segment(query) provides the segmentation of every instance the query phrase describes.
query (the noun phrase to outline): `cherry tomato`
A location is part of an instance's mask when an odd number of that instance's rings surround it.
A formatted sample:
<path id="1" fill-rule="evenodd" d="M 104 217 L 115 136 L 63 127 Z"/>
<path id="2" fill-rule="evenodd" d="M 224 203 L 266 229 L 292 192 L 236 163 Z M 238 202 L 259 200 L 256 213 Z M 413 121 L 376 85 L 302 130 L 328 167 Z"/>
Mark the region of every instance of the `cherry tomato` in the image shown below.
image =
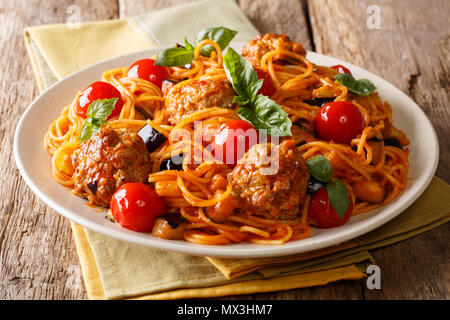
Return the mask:
<path id="1" fill-rule="evenodd" d="M 263 84 L 261 88 L 258 92 L 258 94 L 260 94 L 264 95 L 268 97 L 272 96 L 275 93 L 276 89 L 275 85 L 269 73 L 260 68 L 256 68 L 255 70 L 257 74 L 258 78 L 263 80 Z"/>
<path id="2" fill-rule="evenodd" d="M 161 88 L 163 80 L 169 78 L 169 73 L 166 67 L 154 65 L 155 60 L 151 59 L 144 59 L 136 62 L 131 66 L 128 71 L 127 76 L 133 78 L 138 78 L 149 81 L 153 83 L 160 88 Z"/>
<path id="3" fill-rule="evenodd" d="M 154 224 L 155 218 L 168 212 L 163 201 L 151 187 L 142 183 L 128 183 L 121 186 L 112 197 L 110 204 L 111 211 L 115 219 L 122 227 L 139 232 L 151 232 Z"/>
<path id="4" fill-rule="evenodd" d="M 254 145 L 259 143 L 258 131 L 249 122 L 242 120 L 233 120 L 221 125 L 213 138 L 212 144 L 213 148 L 213 152 L 216 158 L 217 159 L 227 164 L 235 166 L 238 160 Z"/>
<path id="5" fill-rule="evenodd" d="M 312 197 L 309 209 L 308 216 L 319 228 L 330 228 L 337 227 L 343 225 L 350 219 L 353 209 L 353 204 L 349 195 L 350 204 L 348 209 L 342 218 L 338 214 L 332 206 L 329 199 L 326 187 L 322 187 Z"/>
<path id="6" fill-rule="evenodd" d="M 103 99 L 107 99 L 118 98 L 115 107 L 112 112 L 112 114 L 107 118 L 110 119 L 119 115 L 122 109 L 124 103 L 121 96 L 120 92 L 112 85 L 107 82 L 99 81 L 93 83 L 83 90 L 80 95 L 78 102 L 75 108 L 76 113 L 82 118 L 86 118 L 86 115 L 88 108 L 93 101 Z"/>
<path id="7" fill-rule="evenodd" d="M 351 75 L 352 75 L 351 71 L 345 67 L 341 65 L 334 65 L 336 66 L 332 66 L 331 68 L 336 70 L 339 73 L 345 73 Z"/>
<path id="8" fill-rule="evenodd" d="M 363 131 L 364 127 L 364 121 L 363 116 L 358 107 L 349 102 L 343 101 L 335 101 L 325 104 L 319 111 L 315 119 L 315 128 L 318 135 L 322 140 L 331 141 L 343 144 L 350 144 L 351 140 Z"/>

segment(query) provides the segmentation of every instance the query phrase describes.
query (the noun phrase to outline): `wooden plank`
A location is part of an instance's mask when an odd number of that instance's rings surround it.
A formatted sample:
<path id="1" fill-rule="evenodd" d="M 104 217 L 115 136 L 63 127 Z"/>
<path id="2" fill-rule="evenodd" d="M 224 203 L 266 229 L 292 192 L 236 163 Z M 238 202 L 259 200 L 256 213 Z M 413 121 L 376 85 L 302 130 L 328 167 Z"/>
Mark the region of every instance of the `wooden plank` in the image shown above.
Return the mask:
<path id="1" fill-rule="evenodd" d="M 366 289 L 364 292 L 366 299 L 450 299 L 450 251 L 448 248 L 450 228 L 450 224 L 448 223 L 439 228 L 385 248 L 381 248 L 371 252 L 375 259 L 381 270 L 381 290 L 370 290 Z"/>
<path id="2" fill-rule="evenodd" d="M 281 0 L 277 1 L 267 0 L 239 0 L 238 2 L 241 8 L 250 20 L 261 33 L 276 33 L 288 35 L 291 39 L 300 43 L 307 49 L 310 50 L 311 46 L 310 38 L 308 32 L 307 20 L 302 2 L 299 0 Z"/>
<path id="3" fill-rule="evenodd" d="M 311 44 L 304 12 L 304 8 L 301 0 L 281 0 L 277 1 L 267 0 L 238 0 L 237 2 L 249 19 L 261 33 L 284 33 L 290 36 L 294 40 L 300 42 L 307 49 L 311 49 Z M 141 14 L 186 3 L 192 2 L 194 0 L 171 0 L 167 1 L 149 0 L 119 0 L 120 8 L 120 17 L 124 18 Z"/>
<path id="4" fill-rule="evenodd" d="M 450 159 L 448 125 L 450 118 L 449 100 L 450 28 L 445 22 L 450 8 L 450 2 L 443 0 L 424 1 L 416 0 L 387 1 L 383 0 L 375 3 L 380 8 L 381 30 L 369 30 L 366 23 L 368 17 L 367 8 L 375 2 L 369 0 L 351 1 L 314 0 L 308 2 L 314 43 L 317 51 L 329 55 L 360 65 L 394 84 L 413 98 L 422 108 L 433 123 L 439 137 L 441 150 L 440 162 L 437 175 L 450 182 Z M 446 225 L 415 238 L 374 252 L 374 256 L 385 278 L 382 291 L 364 290 L 365 297 L 369 299 L 435 298 L 440 299 L 448 297 L 450 286 L 448 279 L 448 251 L 445 246 L 450 240 L 449 227 Z"/>
<path id="5" fill-rule="evenodd" d="M 355 281 L 345 280 L 321 286 L 283 291 L 278 292 L 260 293 L 249 295 L 243 295 L 224 297 L 223 300 L 359 300 L 363 298 L 359 281 Z"/>
<path id="6" fill-rule="evenodd" d="M 2 24 L 0 31 L 0 38 L 4 44 L 0 48 L 0 63 L 3 67 L 0 78 L 0 119 L 0 138 L 3 142 L 0 146 L 0 159 L 2 175 L 0 191 L 0 299 L 83 299 L 87 297 L 84 290 L 78 259 L 72 239 L 69 221 L 46 206 L 33 194 L 22 179 L 15 165 L 12 152 L 14 130 L 21 114 L 38 93 L 31 67 L 24 45 L 23 30 L 26 26 L 41 24 L 65 22 L 70 15 L 65 11 L 71 5 L 78 5 L 81 21 L 113 18 L 119 16 L 116 0 L 89 1 L 77 0 L 60 0 L 56 1 L 36 0 L 21 1 L 4 0 L 0 2 L 0 20 Z"/>

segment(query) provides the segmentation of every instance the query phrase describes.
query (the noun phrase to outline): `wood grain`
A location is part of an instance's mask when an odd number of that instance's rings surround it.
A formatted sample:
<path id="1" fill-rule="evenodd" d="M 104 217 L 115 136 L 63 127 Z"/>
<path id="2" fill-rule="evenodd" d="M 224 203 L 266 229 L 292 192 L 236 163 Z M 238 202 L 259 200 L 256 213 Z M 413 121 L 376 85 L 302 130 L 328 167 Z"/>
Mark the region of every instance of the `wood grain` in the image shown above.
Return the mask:
<path id="1" fill-rule="evenodd" d="M 0 199 L 0 299 L 85 299 L 86 295 L 83 287 L 80 267 L 72 239 L 70 226 L 68 221 L 42 203 L 30 190 L 22 179 L 14 163 L 12 151 L 14 129 L 21 114 L 32 100 L 38 94 L 31 68 L 24 45 L 23 30 L 26 26 L 52 23 L 65 22 L 68 17 L 66 10 L 70 5 L 76 5 L 80 8 L 81 20 L 109 19 L 117 16 L 118 12 L 116 1 L 112 0 L 92 1 L 78 1 L 60 0 L 56 1 L 34 0 L 21 1 L 3 0 L 0 4 L 0 20 L 2 24 L 0 31 L 0 65 L 2 65 L 0 79 L 0 138 L 3 142 L 0 146 L 0 157 L 2 180 Z"/>
<path id="2" fill-rule="evenodd" d="M 238 0 L 237 2 L 242 10 L 257 29 L 262 33 L 284 33 L 289 35 L 292 39 L 301 43 L 307 49 L 311 49 L 310 38 L 308 34 L 307 22 L 302 1 L 298 0 Z M 193 2 L 195 0 L 170 0 L 166 1 L 152 0 L 119 0 L 120 13 L 120 17 L 124 18 L 162 9 L 182 4 Z"/>
<path id="3" fill-rule="evenodd" d="M 268 0 L 239 0 L 238 2 L 241 8 L 246 14 L 249 19 L 262 34 L 267 33 L 272 33 L 287 34 L 291 39 L 300 43 L 305 47 L 305 49 L 311 50 L 311 44 L 308 29 L 306 14 L 303 5 L 301 1 L 283 0 L 276 1 Z"/>
<path id="4" fill-rule="evenodd" d="M 375 2 L 369 0 L 353 1 L 314 0 L 308 2 L 314 43 L 316 51 L 354 63 L 377 74 L 397 86 L 415 100 L 432 121 L 440 140 L 440 163 L 436 174 L 450 183 L 449 123 L 450 119 L 449 99 L 450 25 L 442 23 L 443 13 L 450 12 L 450 2 L 435 0 L 425 2 L 418 0 L 386 1 L 375 1 L 380 8 L 381 30 L 368 30 L 366 23 L 368 15 L 366 9 Z M 394 245 L 374 251 L 373 255 L 385 276 L 382 290 L 364 290 L 365 299 L 391 299 L 406 298 L 440 299 L 448 297 L 450 291 L 449 270 L 449 251 L 446 247 L 450 240 L 449 225 L 448 224 L 430 232 Z"/>
<path id="5" fill-rule="evenodd" d="M 370 252 L 381 269 L 382 277 L 382 290 L 372 290 L 364 289 L 364 295 L 365 299 L 450 299 L 450 251 L 448 248 L 450 228 L 450 224 L 448 223 L 440 227 L 415 237 L 388 247 L 379 249 Z"/>
<path id="6" fill-rule="evenodd" d="M 364 298 L 361 288 L 360 282 L 356 281 L 350 281 L 347 280 L 331 283 L 325 286 L 320 286 L 276 292 L 277 293 L 261 293 L 250 295 L 242 295 L 227 297 L 223 299 L 232 300 L 240 300 L 244 299 L 253 300 L 280 300 L 278 299 L 287 300 L 327 300 L 331 299 L 336 300 L 360 300 Z"/>
<path id="7" fill-rule="evenodd" d="M 2 181 L 0 188 L 0 299 L 87 299 L 68 221 L 46 206 L 28 189 L 15 166 L 12 153 L 13 133 L 21 113 L 38 93 L 23 42 L 23 28 L 32 25 L 63 22 L 68 18 L 67 8 L 71 5 L 79 6 L 82 21 L 124 18 L 188 2 L 192 0 L 52 0 L 28 0 L 22 1 L 0 0 L 0 42 L 0 114 L 0 118 L 9 120 L 0 122 L 0 162 Z M 450 182 L 450 159 L 448 130 L 449 114 L 449 97 L 450 35 L 448 23 L 449 2 L 445 0 L 423 2 L 419 0 L 382 1 L 324 0 L 237 0 L 238 4 L 261 33 L 271 32 L 288 34 L 291 38 L 302 43 L 305 47 L 355 63 L 377 74 L 398 86 L 420 105 L 431 119 L 439 135 L 441 146 L 441 160 L 437 174 Z M 450 227 L 448 223 L 439 228 L 403 242 L 371 252 L 382 270 L 382 290 L 367 290 L 363 281 L 343 281 L 325 286 L 271 293 L 225 297 L 229 299 L 398 299 L 406 298 L 450 299 L 449 252 L 448 248 Z M 374 3 L 381 8 L 381 30 L 368 30 L 366 26 L 367 7 Z"/>

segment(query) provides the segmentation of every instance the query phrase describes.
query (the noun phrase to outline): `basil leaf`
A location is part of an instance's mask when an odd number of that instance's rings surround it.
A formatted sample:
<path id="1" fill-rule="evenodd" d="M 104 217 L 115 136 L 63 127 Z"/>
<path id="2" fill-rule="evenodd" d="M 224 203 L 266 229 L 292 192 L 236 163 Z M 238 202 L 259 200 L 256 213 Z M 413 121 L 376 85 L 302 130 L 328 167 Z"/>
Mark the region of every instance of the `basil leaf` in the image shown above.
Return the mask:
<path id="1" fill-rule="evenodd" d="M 240 107 L 237 111 L 238 116 L 243 120 L 245 120 L 251 123 L 256 129 L 261 130 L 266 130 L 264 122 L 260 120 L 254 110 L 250 108 L 244 107 Z"/>
<path id="2" fill-rule="evenodd" d="M 106 119 L 110 116 L 115 107 L 118 98 L 114 98 L 110 99 L 101 99 L 93 101 L 89 106 L 86 115 L 86 119 L 80 131 L 79 140 L 83 142 L 89 141 L 90 137 L 100 131 L 102 124 L 106 123 Z"/>
<path id="3" fill-rule="evenodd" d="M 185 47 L 186 49 L 194 51 L 195 50 L 194 46 L 190 44 L 186 38 L 184 39 Z"/>
<path id="4" fill-rule="evenodd" d="M 330 182 L 333 174 L 333 169 L 330 162 L 329 161 L 326 157 L 322 155 L 318 155 L 307 160 L 307 165 L 309 173 L 316 179 L 322 182 Z"/>
<path id="5" fill-rule="evenodd" d="M 342 85 L 346 87 L 352 92 L 360 96 L 364 97 L 377 90 L 375 86 L 371 81 L 367 79 L 363 79 L 357 80 L 351 75 L 343 73 L 338 74 L 333 77 Z"/>
<path id="6" fill-rule="evenodd" d="M 275 102 L 267 97 L 259 94 L 248 107 L 239 108 L 237 112 L 240 118 L 250 122 L 257 130 L 266 130 L 268 135 L 277 136 L 290 136 L 292 131 L 290 131 L 292 124 L 287 113 Z"/>
<path id="7" fill-rule="evenodd" d="M 102 124 L 108 123 L 105 121 L 101 122 L 100 124 L 100 122 L 96 122 L 96 123 L 92 125 L 92 130 L 91 135 L 88 140 L 94 135 L 99 132 L 102 126 Z"/>
<path id="8" fill-rule="evenodd" d="M 238 95 L 232 101 L 246 107 L 238 109 L 237 114 L 243 119 L 251 123 L 257 130 L 266 130 L 268 134 L 275 136 L 291 136 L 290 130 L 292 125 L 287 113 L 274 101 L 269 98 L 258 93 L 263 84 L 263 80 L 259 80 L 257 75 L 250 62 L 240 55 L 233 49 L 229 48 L 224 58 L 224 68 L 228 79 L 231 83 Z"/>
<path id="9" fill-rule="evenodd" d="M 223 51 L 226 48 L 238 32 L 224 27 L 214 27 L 216 28 L 211 27 L 203 30 L 198 34 L 195 40 L 195 45 L 198 45 L 202 40 L 209 39 L 219 44 L 219 45 Z M 209 57 L 212 51 L 216 51 L 215 50 L 214 46 L 210 45 L 206 45 L 201 48 L 201 55 Z"/>
<path id="10" fill-rule="evenodd" d="M 235 96 L 233 100 L 233 103 L 235 103 L 243 106 L 249 104 L 251 100 L 247 97 L 243 96 Z"/>
<path id="11" fill-rule="evenodd" d="M 81 129 L 79 137 L 80 141 L 84 142 L 89 140 L 93 133 L 93 128 L 92 124 L 87 122 L 86 120 Z"/>
<path id="12" fill-rule="evenodd" d="M 101 119 L 105 120 L 108 116 L 110 116 L 112 112 L 115 107 L 116 102 L 118 101 L 118 98 L 113 98 L 111 99 L 101 99 L 93 101 L 89 106 L 86 115 L 87 119 Z"/>
<path id="13" fill-rule="evenodd" d="M 191 63 L 194 58 L 194 48 L 185 41 L 188 46 L 186 47 L 181 47 L 171 48 L 165 49 L 159 53 L 156 60 L 154 64 L 160 66 L 170 67 L 181 66 Z"/>
<path id="14" fill-rule="evenodd" d="M 326 187 L 328 193 L 328 197 L 332 206 L 336 211 L 340 218 L 343 218 L 345 214 L 349 208 L 350 204 L 350 200 L 348 196 L 348 191 L 343 182 L 339 180 L 335 180 L 328 183 Z"/>
<path id="15" fill-rule="evenodd" d="M 223 61 L 224 67 L 228 80 L 231 82 L 234 89 L 239 95 L 250 100 L 253 98 L 249 91 L 249 87 L 254 83 L 258 81 L 257 75 L 250 62 L 240 55 L 234 50 L 229 47 Z"/>
<path id="16" fill-rule="evenodd" d="M 371 93 L 377 90 L 377 89 L 375 86 L 370 80 L 366 79 L 361 79 L 357 80 L 353 89 L 355 93 L 356 92 L 359 93 L 360 96 L 367 96 Z"/>
<path id="17" fill-rule="evenodd" d="M 186 47 L 167 48 L 159 53 L 155 62 L 155 65 L 170 67 L 181 66 L 185 66 L 193 61 L 195 48 L 185 38 L 184 42 Z M 237 33 L 237 31 L 222 27 L 216 28 L 209 28 L 202 30 L 196 38 L 195 45 L 196 45 L 205 39 L 210 39 L 218 43 L 222 49 L 225 49 Z M 213 45 L 208 45 L 201 48 L 201 54 L 205 56 L 210 56 L 211 52 L 215 50 Z"/>
<path id="18" fill-rule="evenodd" d="M 254 98 L 258 95 L 258 91 L 259 91 L 263 84 L 263 80 L 261 79 L 256 82 L 252 83 L 247 89 L 247 94 L 244 96 L 239 95 L 234 97 L 233 103 L 236 103 L 240 105 L 244 106 L 248 104 L 253 101 Z"/>
<path id="19" fill-rule="evenodd" d="M 248 95 L 251 97 L 256 97 L 258 94 L 258 92 L 261 88 L 263 84 L 264 80 L 262 79 L 261 79 L 257 81 L 248 86 L 247 91 Z"/>

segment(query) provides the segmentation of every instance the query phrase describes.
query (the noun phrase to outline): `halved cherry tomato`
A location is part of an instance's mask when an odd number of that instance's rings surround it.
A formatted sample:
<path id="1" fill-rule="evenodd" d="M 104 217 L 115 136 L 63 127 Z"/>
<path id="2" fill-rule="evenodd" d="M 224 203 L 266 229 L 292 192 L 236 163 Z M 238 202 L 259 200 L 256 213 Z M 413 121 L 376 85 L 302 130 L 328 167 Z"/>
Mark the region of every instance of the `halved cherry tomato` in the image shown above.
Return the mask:
<path id="1" fill-rule="evenodd" d="M 332 206 L 329 200 L 328 193 L 326 187 L 321 187 L 313 196 L 309 208 L 308 217 L 320 228 L 330 228 L 337 227 L 343 225 L 350 219 L 353 209 L 353 204 L 349 195 L 350 204 L 348 209 L 342 218 L 338 214 Z"/>
<path id="2" fill-rule="evenodd" d="M 275 85 L 269 73 L 260 68 L 256 68 L 255 70 L 257 74 L 258 78 L 263 80 L 263 84 L 261 88 L 258 92 L 258 94 L 260 94 L 264 95 L 268 97 L 272 96 L 275 93 L 276 89 Z"/>
<path id="3" fill-rule="evenodd" d="M 351 71 L 342 65 L 334 65 L 336 66 L 332 66 L 331 68 L 336 70 L 339 73 L 345 73 L 351 75 L 352 75 Z"/>
<path id="4" fill-rule="evenodd" d="M 81 93 L 77 104 L 75 108 L 76 113 L 82 118 L 86 118 L 86 115 L 88 108 L 93 101 L 103 99 L 107 99 L 118 98 L 118 99 L 112 112 L 108 119 L 112 118 L 119 115 L 122 109 L 124 103 L 121 96 L 120 92 L 112 85 L 106 82 L 99 81 L 93 83 L 84 89 Z"/>
<path id="5" fill-rule="evenodd" d="M 315 119 L 315 128 L 318 135 L 322 140 L 331 141 L 344 144 L 350 144 L 351 140 L 363 131 L 364 127 L 364 121 L 363 116 L 358 107 L 349 102 L 343 101 L 335 101 L 325 104 L 319 111 Z"/>
<path id="6" fill-rule="evenodd" d="M 163 201 L 150 186 L 142 183 L 128 183 L 121 186 L 112 197 L 110 204 L 111 211 L 114 218 L 122 227 L 139 232 L 151 232 L 154 224 L 155 218 L 168 212 L 165 204 Z"/>
<path id="7" fill-rule="evenodd" d="M 136 62 L 131 66 L 128 71 L 127 76 L 131 78 L 138 78 L 149 81 L 153 83 L 160 88 L 161 88 L 163 80 L 169 78 L 169 73 L 166 67 L 154 65 L 155 60 L 151 59 L 144 59 Z"/>
<path id="8" fill-rule="evenodd" d="M 215 158 L 229 165 L 235 166 L 238 160 L 243 157 L 246 152 L 254 145 L 259 143 L 258 131 L 249 122 L 242 120 L 233 120 L 221 125 L 213 138 L 212 145 Z"/>

